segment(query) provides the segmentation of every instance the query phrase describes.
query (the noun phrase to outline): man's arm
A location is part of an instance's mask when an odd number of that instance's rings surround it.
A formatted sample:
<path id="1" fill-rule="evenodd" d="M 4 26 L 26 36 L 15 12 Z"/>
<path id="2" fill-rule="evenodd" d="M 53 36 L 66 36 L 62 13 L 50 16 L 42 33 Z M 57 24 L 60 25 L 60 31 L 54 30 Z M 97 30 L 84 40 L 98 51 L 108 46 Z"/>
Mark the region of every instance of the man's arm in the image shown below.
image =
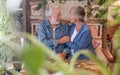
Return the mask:
<path id="1" fill-rule="evenodd" d="M 66 36 L 61 37 L 63 38 L 58 39 L 57 43 L 58 41 L 58 44 L 62 44 L 70 41 L 70 38 L 69 33 L 70 29 L 69 25 L 65 24 L 64 25 L 64 32 L 62 32 L 66 34 Z"/>
<path id="2" fill-rule="evenodd" d="M 46 32 L 45 33 L 45 28 L 43 27 L 43 23 L 40 23 L 38 29 L 38 40 L 45 44 L 45 45 L 49 47 L 53 46 L 53 42 L 52 38 L 48 38 Z"/>
<path id="3" fill-rule="evenodd" d="M 62 44 L 70 41 L 70 37 L 68 36 L 64 36 L 57 41 L 59 43 L 57 44 Z"/>

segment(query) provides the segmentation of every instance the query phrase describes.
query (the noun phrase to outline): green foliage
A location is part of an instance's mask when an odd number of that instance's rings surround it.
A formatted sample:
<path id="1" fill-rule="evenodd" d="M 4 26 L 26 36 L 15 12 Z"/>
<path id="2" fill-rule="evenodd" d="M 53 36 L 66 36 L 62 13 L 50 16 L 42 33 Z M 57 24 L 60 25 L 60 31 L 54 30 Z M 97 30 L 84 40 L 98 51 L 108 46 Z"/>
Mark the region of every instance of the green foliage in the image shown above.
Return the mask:
<path id="1" fill-rule="evenodd" d="M 87 5 L 91 5 L 90 2 L 90 0 L 87 0 Z"/>
<path id="2" fill-rule="evenodd" d="M 12 56 L 12 52 L 10 46 L 9 48 L 9 43 L 8 42 L 13 40 L 14 36 L 14 35 L 11 28 L 11 20 L 12 20 L 10 15 L 6 8 L 6 4 L 5 6 L 6 0 L 0 0 L 0 9 L 1 7 L 0 12 L 0 66 L 3 66 L 1 67 L 6 68 L 6 64 L 10 59 Z"/>
<path id="3" fill-rule="evenodd" d="M 117 60 L 115 65 L 114 70 L 112 75 L 120 75 L 120 59 L 119 61 L 120 55 L 120 47 L 117 52 Z M 119 39 L 119 41 L 120 41 L 120 40 Z"/>
<path id="4" fill-rule="evenodd" d="M 2 75 L 4 72 L 4 70 L 1 66 L 0 68 L 0 75 Z"/>
<path id="5" fill-rule="evenodd" d="M 115 33 L 113 37 L 113 46 L 115 50 L 119 49 L 120 47 L 120 28 L 118 28 Z"/>
<path id="6" fill-rule="evenodd" d="M 43 0 L 38 4 L 37 8 L 38 10 L 42 8 L 43 5 L 44 7 L 47 3 L 47 0 Z M 54 1 L 55 0 L 53 0 L 53 1 Z"/>
<path id="7" fill-rule="evenodd" d="M 51 0 L 52 3 L 54 3 L 54 0 Z"/>
<path id="8" fill-rule="evenodd" d="M 107 10 L 110 5 L 116 1 L 117 0 L 108 0 L 110 1 L 106 1 L 102 4 L 100 9 L 102 9 Z"/>
<path id="9" fill-rule="evenodd" d="M 102 9 L 98 11 L 100 12 L 98 13 L 97 13 L 95 17 L 98 18 L 102 18 L 103 16 L 106 12 L 104 12 L 106 11 Z M 106 19 L 106 17 L 105 17 L 102 19 Z"/>
<path id="10" fill-rule="evenodd" d="M 4 75 L 2 74 L 7 71 L 4 71 L 8 69 L 8 62 L 9 64 L 12 60 L 13 52 L 12 53 L 12 48 L 10 47 L 10 43 L 8 42 L 12 41 L 13 42 L 15 38 L 15 36 L 12 26 L 15 24 L 12 23 L 13 17 L 14 16 L 11 16 L 6 7 L 6 0 L 0 0 L 0 75 Z"/>
<path id="11" fill-rule="evenodd" d="M 49 70 L 55 72 L 59 72 L 59 71 L 64 73 L 66 75 L 82 75 L 80 74 L 85 75 L 94 75 L 94 73 L 92 71 L 82 70 L 76 72 L 75 70 L 75 66 L 74 68 L 77 59 L 80 54 L 84 54 L 90 58 L 90 59 L 96 63 L 103 74 L 104 75 L 112 75 L 112 72 L 107 68 L 105 64 L 103 64 L 103 62 L 98 59 L 95 55 L 86 50 L 84 50 L 77 52 L 73 58 L 72 59 L 70 63 L 71 64 L 67 64 L 64 62 L 55 54 L 48 48 L 42 44 L 40 43 L 33 37 L 29 35 L 27 37 L 30 43 L 30 45 L 24 48 L 24 49 L 23 53 L 21 57 L 22 57 L 22 60 L 25 64 L 25 66 L 29 72 L 30 73 L 33 75 L 46 75 L 44 74 L 48 75 L 48 72 Z M 117 73 L 119 72 L 120 68 L 115 68 L 116 69 L 113 73 L 113 75 L 117 74 L 118 75 Z M 117 64 L 117 66 L 115 67 L 120 66 L 120 64 Z M 52 61 L 49 59 L 52 58 Z M 46 73 L 41 72 L 43 71 Z M 119 61 L 117 62 L 119 63 Z"/>
<path id="12" fill-rule="evenodd" d="M 38 75 L 39 71 L 40 68 L 44 66 L 42 65 L 46 64 L 44 62 L 46 58 L 45 59 L 45 55 L 44 51 L 43 53 L 44 49 L 39 47 L 39 46 L 31 44 L 28 48 L 28 51 L 24 52 L 22 56 L 22 60 L 24 61 L 26 66 L 28 67 L 25 67 L 33 73 L 33 75 Z"/>
<path id="13" fill-rule="evenodd" d="M 83 0 L 79 0 L 77 1 L 81 1 Z"/>
<path id="14" fill-rule="evenodd" d="M 61 1 L 63 0 L 59 0 L 59 3 L 63 2 Z"/>
<path id="15" fill-rule="evenodd" d="M 76 72 L 74 67 L 76 63 L 76 61 L 79 55 L 82 54 L 86 55 L 88 57 L 98 65 L 98 67 L 102 73 L 104 75 L 119 75 L 120 73 L 120 61 L 119 59 L 120 55 L 120 51 L 119 49 L 117 53 L 118 58 L 117 56 L 118 59 L 115 65 L 114 70 L 113 72 L 110 71 L 104 63 L 100 60 L 93 54 L 87 50 L 83 50 L 76 53 L 74 57 L 71 59 L 70 64 L 67 64 L 64 62 L 55 54 L 48 48 L 41 43 L 40 43 L 33 37 L 29 35 L 27 35 L 27 39 L 29 40 L 30 44 L 29 46 L 25 47 L 23 53 L 21 57 L 22 57 L 22 60 L 25 64 L 25 66 L 31 75 L 46 75 L 44 74 L 48 75 L 48 72 L 49 70 L 55 72 L 63 72 L 64 74 L 65 75 L 82 75 L 80 74 L 85 75 L 94 75 L 94 73 L 92 71 L 82 70 Z M 46 73 L 41 72 L 43 71 Z M 51 59 L 52 57 L 52 61 Z"/>
<path id="16" fill-rule="evenodd" d="M 106 0 L 99 0 L 98 5 L 103 5 Z"/>
<path id="17" fill-rule="evenodd" d="M 10 23 L 11 25 L 11 18 L 9 17 L 11 17 L 9 13 L 6 8 L 5 3 L 7 1 L 3 0 L 0 0 L 0 9 L 1 7 L 0 14 L 0 32 L 2 32 L 2 33 L 7 35 L 12 33 L 10 32 L 12 31 L 11 28 Z"/>
<path id="18" fill-rule="evenodd" d="M 2 46 L 1 48 L 0 46 L 0 65 L 5 68 L 7 68 L 6 65 L 8 64 L 5 64 L 9 61 L 10 61 L 11 58 L 13 54 L 12 53 L 9 46 L 5 43 L 2 43 L 1 47 Z"/>
<path id="19" fill-rule="evenodd" d="M 67 64 L 64 62 L 55 54 L 48 48 L 42 44 L 40 43 L 35 39 L 34 38 L 34 37 L 28 35 L 27 37 L 30 43 L 30 46 L 24 48 L 23 55 L 20 57 L 22 57 L 22 61 L 25 63 L 25 67 L 29 70 L 32 75 L 42 75 L 41 71 L 43 71 L 43 69 L 46 73 L 47 75 L 47 71 L 50 70 L 54 72 L 60 72 L 58 71 L 62 72 L 61 71 L 66 75 L 82 75 L 80 74 L 87 75 L 92 75 L 95 74 L 91 71 L 83 70 L 76 72 L 75 70 L 75 66 L 74 68 L 77 59 L 80 54 L 84 54 L 88 56 L 91 59 L 98 65 L 100 70 L 102 71 L 103 75 L 111 75 L 111 73 L 107 67 L 93 54 L 86 50 L 81 51 L 76 53 L 74 57 L 72 59 L 70 63 L 71 64 Z M 52 58 L 52 61 L 49 59 Z"/>
<path id="20" fill-rule="evenodd" d="M 39 10 L 43 7 L 41 6 L 45 6 L 46 5 L 48 0 L 41 0 L 40 4 L 39 2 L 37 8 Z M 68 0 L 58 0 L 60 2 L 58 3 L 63 3 L 67 1 Z M 51 0 L 51 1 L 53 4 L 56 0 Z M 81 1 L 83 0 L 79 0 L 77 1 Z"/>

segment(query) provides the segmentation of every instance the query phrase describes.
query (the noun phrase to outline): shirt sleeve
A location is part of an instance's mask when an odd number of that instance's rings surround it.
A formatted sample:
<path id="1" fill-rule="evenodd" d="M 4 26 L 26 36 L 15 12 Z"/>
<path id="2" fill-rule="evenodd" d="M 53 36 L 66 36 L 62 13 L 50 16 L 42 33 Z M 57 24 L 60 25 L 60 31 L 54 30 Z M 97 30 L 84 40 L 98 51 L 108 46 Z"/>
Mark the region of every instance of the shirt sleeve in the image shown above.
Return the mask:
<path id="1" fill-rule="evenodd" d="M 74 50 L 75 52 L 79 50 L 87 48 L 91 43 L 91 41 L 92 39 L 90 30 L 86 31 L 85 31 L 82 36 L 77 36 L 81 38 L 75 42 L 67 42 L 66 45 L 70 48 Z"/>
<path id="2" fill-rule="evenodd" d="M 67 24 L 64 25 L 66 35 L 69 36 L 70 36 L 70 32 L 71 26 Z"/>
<path id="3" fill-rule="evenodd" d="M 43 23 L 40 23 L 38 29 L 38 40 L 47 46 L 51 48 L 52 47 L 54 46 L 52 38 L 48 38 L 46 32 L 45 33 L 45 28 L 43 27 Z"/>

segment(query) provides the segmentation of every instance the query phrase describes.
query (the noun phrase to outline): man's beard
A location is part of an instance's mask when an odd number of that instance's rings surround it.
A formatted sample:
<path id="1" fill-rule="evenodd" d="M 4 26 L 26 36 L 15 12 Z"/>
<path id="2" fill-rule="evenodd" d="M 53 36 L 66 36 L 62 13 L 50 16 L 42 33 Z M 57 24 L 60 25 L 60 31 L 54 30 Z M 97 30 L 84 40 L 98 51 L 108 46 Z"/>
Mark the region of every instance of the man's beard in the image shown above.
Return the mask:
<path id="1" fill-rule="evenodd" d="M 52 24 L 55 25 L 59 24 L 59 21 L 58 21 L 53 18 L 52 19 Z"/>

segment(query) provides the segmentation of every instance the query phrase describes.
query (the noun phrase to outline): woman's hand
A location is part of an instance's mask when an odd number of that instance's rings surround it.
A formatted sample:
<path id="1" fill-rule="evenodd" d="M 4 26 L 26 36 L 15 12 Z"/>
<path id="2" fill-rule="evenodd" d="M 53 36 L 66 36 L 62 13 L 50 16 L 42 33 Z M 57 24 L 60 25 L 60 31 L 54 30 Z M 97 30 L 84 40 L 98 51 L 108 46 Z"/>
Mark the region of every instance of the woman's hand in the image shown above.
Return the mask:
<path id="1" fill-rule="evenodd" d="M 63 37 L 58 40 L 59 45 L 60 44 L 65 43 L 70 41 L 70 37 L 69 36 L 65 36 Z"/>

